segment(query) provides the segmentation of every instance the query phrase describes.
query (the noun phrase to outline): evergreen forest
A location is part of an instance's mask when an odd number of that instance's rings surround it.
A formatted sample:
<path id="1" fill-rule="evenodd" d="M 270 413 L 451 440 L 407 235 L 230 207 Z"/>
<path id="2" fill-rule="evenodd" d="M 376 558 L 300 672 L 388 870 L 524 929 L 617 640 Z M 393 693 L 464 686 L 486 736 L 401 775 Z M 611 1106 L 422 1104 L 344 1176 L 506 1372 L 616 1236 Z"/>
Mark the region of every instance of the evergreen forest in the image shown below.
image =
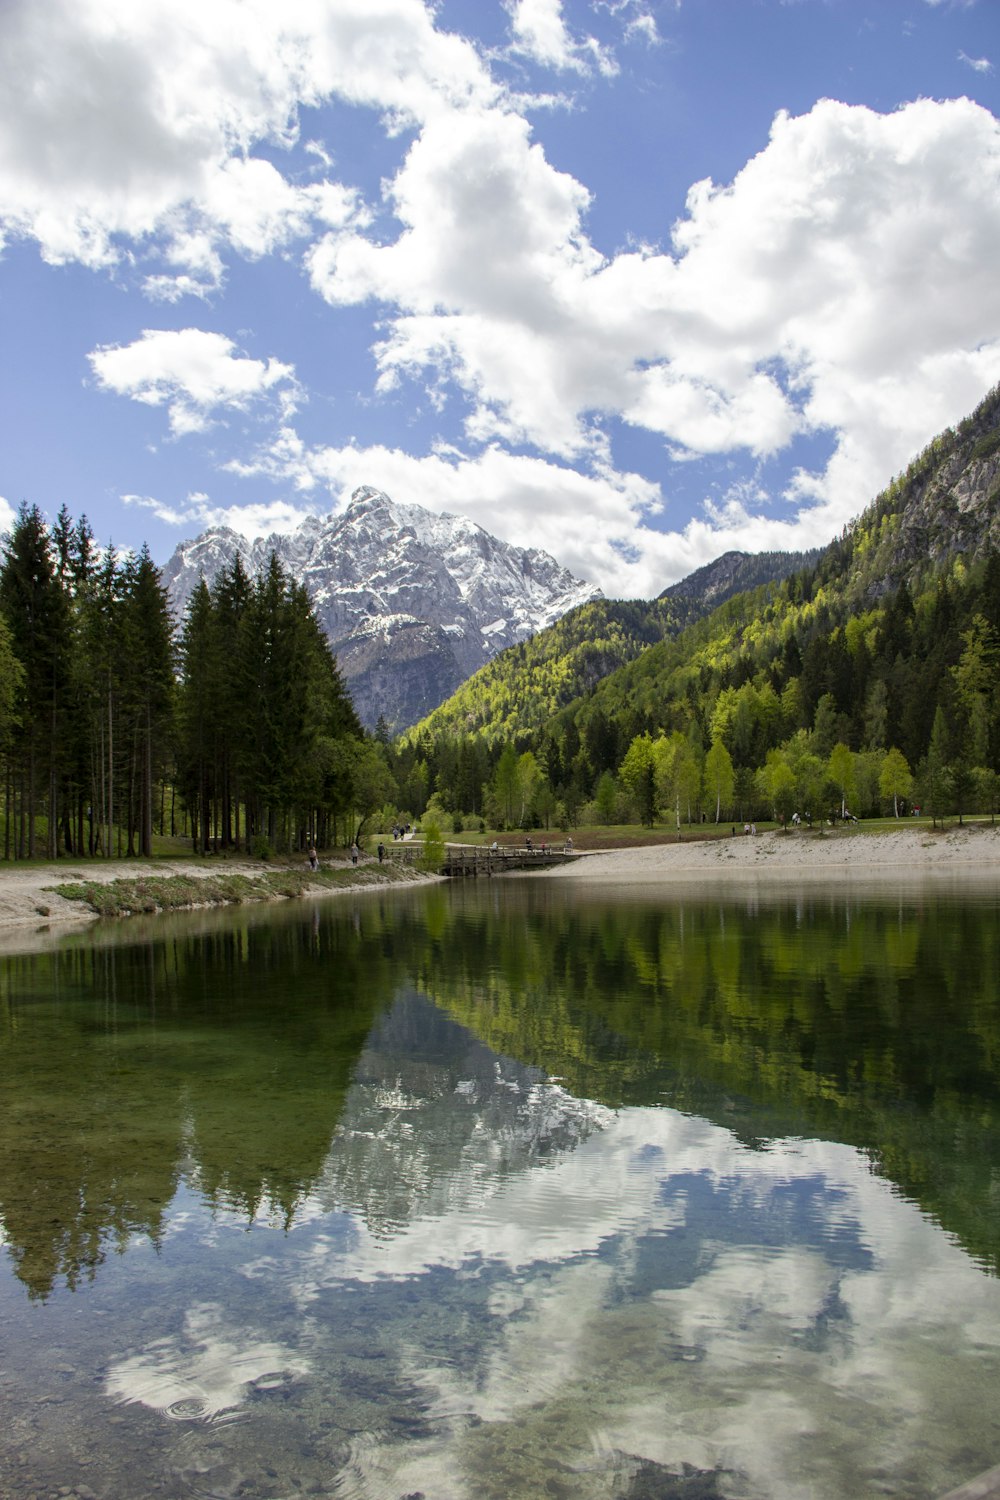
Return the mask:
<path id="1" fill-rule="evenodd" d="M 0 749 L 3 765 L 3 852 L 6 859 L 153 854 L 154 835 L 188 838 L 197 852 L 240 850 L 258 855 L 350 841 L 386 797 L 389 784 L 384 760 L 361 727 L 304 587 L 285 575 L 276 558 L 254 579 L 237 562 L 209 587 L 201 581 L 178 634 L 160 575 L 144 546 L 137 555 L 97 546 L 85 516 L 75 523 L 64 506 L 50 530 L 37 507 L 22 506 L 6 540 L 0 574 Z"/>

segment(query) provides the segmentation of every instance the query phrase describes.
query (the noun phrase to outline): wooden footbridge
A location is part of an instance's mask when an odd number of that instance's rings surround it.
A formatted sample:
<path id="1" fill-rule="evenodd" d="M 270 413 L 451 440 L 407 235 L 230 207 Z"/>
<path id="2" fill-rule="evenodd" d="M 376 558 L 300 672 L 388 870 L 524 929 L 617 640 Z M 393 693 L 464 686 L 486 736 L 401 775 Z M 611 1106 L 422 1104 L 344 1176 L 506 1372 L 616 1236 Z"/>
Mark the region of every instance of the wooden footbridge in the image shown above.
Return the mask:
<path id="1" fill-rule="evenodd" d="M 571 849 L 535 846 L 530 848 L 511 846 L 499 846 L 495 848 L 471 845 L 446 845 L 440 873 L 451 878 L 490 878 L 520 871 L 535 871 L 565 864 L 578 857 Z M 386 856 L 412 863 L 419 862 L 423 857 L 423 846 L 415 841 L 404 845 L 388 846 Z"/>
<path id="2" fill-rule="evenodd" d="M 542 869 L 564 864 L 576 857 L 571 851 L 553 849 L 549 846 L 526 849 L 501 846 L 495 849 L 476 846 L 462 846 L 448 845 L 441 871 L 444 875 L 456 878 L 492 877 L 517 871 Z"/>

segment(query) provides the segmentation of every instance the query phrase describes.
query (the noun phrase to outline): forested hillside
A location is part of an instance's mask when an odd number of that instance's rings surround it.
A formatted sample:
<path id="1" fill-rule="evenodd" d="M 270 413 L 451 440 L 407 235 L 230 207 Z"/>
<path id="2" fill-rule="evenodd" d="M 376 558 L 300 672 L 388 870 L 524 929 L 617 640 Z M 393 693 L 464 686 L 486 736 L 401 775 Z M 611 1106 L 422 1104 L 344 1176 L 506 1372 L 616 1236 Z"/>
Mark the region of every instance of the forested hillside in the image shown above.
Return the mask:
<path id="1" fill-rule="evenodd" d="M 275 559 L 253 580 L 237 565 L 195 593 L 178 643 L 159 572 L 144 547 L 138 556 L 98 548 L 85 517 L 75 524 L 64 507 L 50 532 L 37 508 L 22 507 L 6 543 L 0 573 L 0 752 L 4 766 L 3 857 L 152 853 L 153 835 L 184 832 L 198 849 L 292 849 L 310 840 L 333 842 L 338 818 L 345 843 L 361 818 L 383 803 L 391 783 L 373 742 L 364 736 L 303 586 L 287 577 Z"/>
<path id="2" fill-rule="evenodd" d="M 476 733 L 487 746 L 538 729 L 560 709 L 593 689 L 606 676 L 635 658 L 650 645 L 676 633 L 698 611 L 690 601 L 661 598 L 650 603 L 597 600 L 579 606 L 527 641 L 509 648 L 473 675 L 460 689 L 404 738 L 439 737 L 451 734 Z"/>
<path id="3" fill-rule="evenodd" d="M 600 681 L 642 654 L 651 644 L 674 637 L 687 625 L 751 582 L 771 581 L 785 577 L 806 560 L 820 555 L 770 552 L 756 556 L 732 552 L 665 591 L 653 602 L 595 600 L 577 607 L 527 641 L 509 648 L 472 676 L 454 695 L 401 738 L 405 741 L 474 732 L 489 747 L 539 729 L 563 707 L 592 692 Z"/>
<path id="4" fill-rule="evenodd" d="M 995 390 L 968 419 L 935 440 L 815 562 L 782 581 L 736 595 L 680 632 L 638 649 L 633 659 L 558 705 L 559 688 L 568 698 L 569 674 L 546 678 L 550 643 L 540 639 L 523 647 L 525 668 L 537 666 L 544 692 L 509 693 L 498 721 L 488 691 L 501 692 L 502 657 L 481 699 L 479 677 L 465 686 L 460 713 L 447 705 L 395 754 L 398 794 L 409 807 L 422 789 L 454 817 L 482 814 L 498 824 L 573 823 L 582 810 L 601 819 L 666 817 L 678 824 L 701 818 L 791 817 L 793 813 L 897 812 L 918 802 L 929 813 L 994 810 L 1000 759 L 1000 392 Z M 459 763 L 479 763 L 484 773 L 481 799 L 455 772 Z M 581 659 L 599 671 L 600 646 L 587 655 L 580 629 Z"/>

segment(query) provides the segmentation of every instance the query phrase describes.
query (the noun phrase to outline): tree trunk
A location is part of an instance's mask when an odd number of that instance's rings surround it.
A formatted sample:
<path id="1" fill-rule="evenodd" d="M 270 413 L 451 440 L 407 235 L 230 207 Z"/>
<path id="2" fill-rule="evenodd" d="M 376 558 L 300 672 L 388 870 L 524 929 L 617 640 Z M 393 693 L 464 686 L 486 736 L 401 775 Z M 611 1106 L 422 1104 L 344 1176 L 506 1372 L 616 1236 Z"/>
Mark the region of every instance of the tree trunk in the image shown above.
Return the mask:
<path id="1" fill-rule="evenodd" d="M 145 739 L 142 772 L 142 792 L 141 796 L 142 816 L 142 823 L 140 835 L 140 845 L 143 856 L 149 858 L 152 854 L 152 811 L 153 795 L 152 772 L 152 730 L 150 709 L 147 701 L 145 715 Z"/>
<path id="2" fill-rule="evenodd" d="M 113 712 L 111 687 L 109 682 L 108 693 L 108 732 L 107 755 L 107 803 L 106 807 L 107 827 L 106 857 L 111 858 L 112 846 L 114 791 L 113 730 Z"/>
<path id="3" fill-rule="evenodd" d="M 35 809 L 34 748 L 32 745 L 29 749 L 28 764 L 28 796 L 27 800 L 28 834 L 28 844 L 27 853 L 29 859 L 33 859 L 35 855 Z"/>

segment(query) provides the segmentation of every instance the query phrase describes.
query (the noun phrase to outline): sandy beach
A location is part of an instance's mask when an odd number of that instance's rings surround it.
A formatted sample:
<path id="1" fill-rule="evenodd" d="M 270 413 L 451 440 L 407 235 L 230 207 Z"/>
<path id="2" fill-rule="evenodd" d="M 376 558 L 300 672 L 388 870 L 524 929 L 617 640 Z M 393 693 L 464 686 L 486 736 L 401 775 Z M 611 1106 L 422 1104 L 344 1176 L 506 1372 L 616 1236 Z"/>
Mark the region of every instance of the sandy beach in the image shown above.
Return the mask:
<path id="1" fill-rule="evenodd" d="M 797 830 L 736 836 L 719 840 L 652 846 L 582 856 L 569 865 L 546 873 L 545 877 L 589 886 L 647 888 L 660 884 L 682 883 L 700 885 L 750 880 L 768 884 L 855 880 L 888 884 L 945 878 L 1000 882 L 1000 826 L 954 824 L 939 830 L 906 827 L 877 832 Z"/>

